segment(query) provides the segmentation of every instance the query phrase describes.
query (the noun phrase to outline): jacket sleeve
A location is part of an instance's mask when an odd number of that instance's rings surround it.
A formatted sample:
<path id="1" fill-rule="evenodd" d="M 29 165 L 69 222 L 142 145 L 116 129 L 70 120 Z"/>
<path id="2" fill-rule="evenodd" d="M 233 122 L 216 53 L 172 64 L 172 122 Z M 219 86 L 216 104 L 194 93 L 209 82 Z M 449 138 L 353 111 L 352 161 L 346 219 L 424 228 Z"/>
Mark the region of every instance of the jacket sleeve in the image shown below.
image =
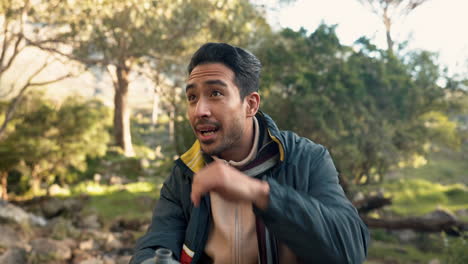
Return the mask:
<path id="1" fill-rule="evenodd" d="M 369 236 L 367 227 L 360 218 L 356 210 L 346 197 L 338 181 L 338 175 L 329 153 L 324 147 L 320 146 L 318 153 L 313 160 L 299 156 L 299 160 L 307 162 L 306 167 L 302 163 L 299 169 L 297 165 L 284 164 L 286 177 L 299 177 L 296 182 L 307 187 L 301 188 L 294 188 L 288 185 L 281 184 L 276 180 L 271 178 L 267 179 L 270 186 L 269 205 L 264 211 L 254 207 L 254 212 L 262 218 L 269 231 L 273 233 L 279 240 L 287 245 L 299 258 L 307 263 L 354 263 L 362 263 L 366 259 Z"/>
<path id="2" fill-rule="evenodd" d="M 185 231 L 187 223 L 181 202 L 176 194 L 181 191 L 180 183 L 181 179 L 176 178 L 181 176 L 176 172 L 177 168 L 174 168 L 171 175 L 164 183 L 160 193 L 160 197 L 154 209 L 151 223 L 146 234 L 137 241 L 130 264 L 139 264 L 145 260 L 155 256 L 155 250 L 160 247 L 163 247 L 171 250 L 176 258 L 180 260 L 180 253 L 185 235 Z"/>

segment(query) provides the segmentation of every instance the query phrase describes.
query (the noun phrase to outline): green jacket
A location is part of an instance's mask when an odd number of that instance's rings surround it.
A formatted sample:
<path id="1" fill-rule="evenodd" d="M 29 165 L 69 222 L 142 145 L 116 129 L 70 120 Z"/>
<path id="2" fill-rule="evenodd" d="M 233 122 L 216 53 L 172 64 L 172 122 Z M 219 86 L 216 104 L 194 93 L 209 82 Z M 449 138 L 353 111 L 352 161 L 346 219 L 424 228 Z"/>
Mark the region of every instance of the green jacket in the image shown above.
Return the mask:
<path id="1" fill-rule="evenodd" d="M 280 131 L 272 119 L 264 113 L 258 113 L 257 118 L 267 128 L 269 136 L 278 144 L 280 155 L 280 163 L 260 176 L 270 184 L 269 207 L 264 211 L 254 207 L 254 213 L 262 219 L 269 232 L 278 240 L 285 244 L 305 263 L 343 264 L 348 263 L 362 263 L 366 258 L 369 239 L 368 229 L 359 216 L 356 210 L 346 197 L 338 181 L 338 174 L 327 150 L 322 146 L 288 131 Z M 204 196 L 198 208 L 194 207 L 190 199 L 192 176 L 205 165 L 204 159 L 200 157 L 200 146 L 198 141 L 176 161 L 171 174 L 166 180 L 161 190 L 160 198 L 154 210 L 151 224 L 146 234 L 138 240 L 131 263 L 140 263 L 144 260 L 154 256 L 154 248 L 163 247 L 172 250 L 176 258 L 182 262 L 197 263 L 203 253 L 211 223 L 209 194 Z"/>

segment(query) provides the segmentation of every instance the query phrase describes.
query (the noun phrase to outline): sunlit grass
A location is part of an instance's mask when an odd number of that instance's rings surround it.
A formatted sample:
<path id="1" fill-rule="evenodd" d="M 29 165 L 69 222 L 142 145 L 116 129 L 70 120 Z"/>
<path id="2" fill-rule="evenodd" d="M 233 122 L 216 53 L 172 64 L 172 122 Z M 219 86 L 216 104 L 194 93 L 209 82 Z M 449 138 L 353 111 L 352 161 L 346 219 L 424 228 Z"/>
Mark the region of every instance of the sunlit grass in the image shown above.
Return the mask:
<path id="1" fill-rule="evenodd" d="M 98 183 L 91 181 L 85 181 L 78 184 L 72 188 L 72 194 L 77 194 L 100 195 L 104 195 L 113 193 L 119 191 L 127 191 L 131 193 L 150 193 L 159 190 L 162 184 L 157 184 L 153 182 L 143 181 L 145 182 L 136 182 L 125 184 L 106 185 Z"/>
<path id="2" fill-rule="evenodd" d="M 458 184 L 444 185 L 426 180 L 422 179 L 399 179 L 383 184 L 383 188 L 385 189 L 387 195 L 392 197 L 392 202 L 391 210 L 400 215 L 405 216 L 412 215 L 414 216 L 426 214 L 438 208 L 443 208 L 454 211 L 464 208 L 468 208 L 468 188 L 462 184 Z"/>
<path id="3" fill-rule="evenodd" d="M 153 182 L 137 182 L 119 185 L 104 185 L 90 181 L 86 181 L 79 184 L 72 188 L 73 195 L 88 194 L 90 198 L 85 207 L 84 214 L 97 214 L 107 228 L 113 221 L 119 219 L 137 219 L 149 221 L 161 188 L 161 184 Z"/>
<path id="4" fill-rule="evenodd" d="M 418 178 L 425 179 L 431 181 L 443 183 L 456 183 L 460 182 L 463 183 L 468 184 L 468 160 L 462 158 L 462 153 L 453 152 L 450 156 L 445 156 L 442 154 L 434 154 L 428 158 L 428 161 L 426 165 L 417 168 L 409 167 L 399 170 L 397 174 L 399 178 Z"/>

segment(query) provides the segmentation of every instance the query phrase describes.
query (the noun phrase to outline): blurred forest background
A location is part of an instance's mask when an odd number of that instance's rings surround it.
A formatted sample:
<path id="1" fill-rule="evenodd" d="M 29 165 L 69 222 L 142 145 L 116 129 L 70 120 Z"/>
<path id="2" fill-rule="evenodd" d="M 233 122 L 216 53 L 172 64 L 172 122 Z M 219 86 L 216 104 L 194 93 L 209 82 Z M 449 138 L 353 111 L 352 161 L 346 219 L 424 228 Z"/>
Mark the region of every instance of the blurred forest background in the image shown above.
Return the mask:
<path id="1" fill-rule="evenodd" d="M 372 242 L 367 263 L 468 263 L 467 245 L 468 214 L 468 74 L 452 73 L 438 62 L 438 54 L 430 51 L 408 49 L 408 42 L 394 42 L 391 24 L 425 3 L 421 0 L 359 0 L 380 18 L 386 30 L 387 48 L 378 48 L 368 36 L 362 36 L 352 45 L 343 45 L 336 33 L 336 25 L 322 24 L 313 31 L 274 28 L 265 17 L 269 7 L 257 1 L 222 0 L 0 0 L 0 263 L 128 263 L 136 239 L 145 232 L 162 183 L 169 174 L 174 160 L 192 144 L 194 139 L 185 114 L 184 84 L 189 56 L 202 44 L 209 41 L 226 42 L 249 49 L 260 58 L 264 66 L 261 82 L 262 110 L 274 118 L 281 129 L 291 130 L 327 147 L 334 158 L 343 188 L 371 229 Z M 275 9 L 295 2 L 278 0 Z"/>

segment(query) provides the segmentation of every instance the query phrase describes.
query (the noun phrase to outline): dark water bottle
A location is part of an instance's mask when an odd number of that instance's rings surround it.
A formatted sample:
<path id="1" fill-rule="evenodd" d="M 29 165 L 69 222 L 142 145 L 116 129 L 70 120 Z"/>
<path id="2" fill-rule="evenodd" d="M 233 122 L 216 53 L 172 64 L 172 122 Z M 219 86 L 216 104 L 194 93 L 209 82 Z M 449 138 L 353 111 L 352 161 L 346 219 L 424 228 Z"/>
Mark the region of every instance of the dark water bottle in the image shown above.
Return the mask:
<path id="1" fill-rule="evenodd" d="M 168 249 L 162 248 L 160 248 L 156 250 L 156 256 L 143 262 L 142 264 L 180 264 L 179 262 L 173 259 L 172 255 L 172 251 Z"/>

